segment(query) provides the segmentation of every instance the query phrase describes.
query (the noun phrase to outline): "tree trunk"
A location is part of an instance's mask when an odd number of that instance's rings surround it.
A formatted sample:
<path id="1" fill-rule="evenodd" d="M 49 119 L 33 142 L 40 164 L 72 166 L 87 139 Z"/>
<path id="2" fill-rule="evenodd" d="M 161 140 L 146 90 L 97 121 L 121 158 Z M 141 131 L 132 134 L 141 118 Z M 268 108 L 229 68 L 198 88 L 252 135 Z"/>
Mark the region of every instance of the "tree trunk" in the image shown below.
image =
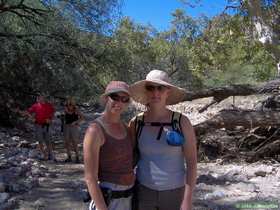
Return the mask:
<path id="1" fill-rule="evenodd" d="M 212 88 L 208 89 L 204 89 L 192 92 L 190 91 L 186 91 L 186 93 L 182 101 L 190 101 L 201 98 L 210 97 L 214 97 L 214 99 L 218 102 L 219 102 L 231 96 L 245 96 L 249 95 L 258 94 L 259 92 L 264 86 L 253 86 L 246 84 L 244 85 L 234 85 L 222 87 Z M 279 83 L 280 85 L 280 80 Z"/>

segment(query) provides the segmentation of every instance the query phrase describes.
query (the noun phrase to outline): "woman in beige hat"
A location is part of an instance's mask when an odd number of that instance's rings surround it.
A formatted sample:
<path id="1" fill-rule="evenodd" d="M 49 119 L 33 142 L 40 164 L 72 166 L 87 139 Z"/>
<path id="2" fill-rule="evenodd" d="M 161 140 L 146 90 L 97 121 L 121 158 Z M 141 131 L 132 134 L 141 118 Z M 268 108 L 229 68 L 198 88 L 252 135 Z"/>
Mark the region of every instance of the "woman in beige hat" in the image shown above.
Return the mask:
<path id="1" fill-rule="evenodd" d="M 169 77 L 165 72 L 158 70 L 153 70 L 147 75 L 146 80 L 139 81 L 131 85 L 130 89 L 132 98 L 137 102 L 144 104 L 148 109 L 131 120 L 129 127 L 133 135 L 136 139 L 136 143 L 139 153 L 136 172 L 138 184 L 137 190 L 138 204 L 138 210 L 190 210 L 192 207 L 192 196 L 196 181 L 197 169 L 197 161 L 196 140 L 194 130 L 190 122 L 187 117 L 169 110 L 165 105 L 172 105 L 180 102 L 184 97 L 186 91 L 171 84 Z"/>
<path id="2" fill-rule="evenodd" d="M 89 208 L 91 210 L 131 210 L 131 205 L 132 189 L 135 179 L 132 160 L 133 154 L 133 150 L 132 139 L 127 127 L 121 120 L 121 114 L 127 107 L 130 101 L 130 94 L 128 85 L 126 83 L 119 81 L 112 81 L 107 86 L 105 92 L 101 97 L 102 100 L 105 104 L 105 110 L 89 127 L 86 132 L 84 139 L 84 155 L 85 177 L 89 192 L 92 199 Z"/>

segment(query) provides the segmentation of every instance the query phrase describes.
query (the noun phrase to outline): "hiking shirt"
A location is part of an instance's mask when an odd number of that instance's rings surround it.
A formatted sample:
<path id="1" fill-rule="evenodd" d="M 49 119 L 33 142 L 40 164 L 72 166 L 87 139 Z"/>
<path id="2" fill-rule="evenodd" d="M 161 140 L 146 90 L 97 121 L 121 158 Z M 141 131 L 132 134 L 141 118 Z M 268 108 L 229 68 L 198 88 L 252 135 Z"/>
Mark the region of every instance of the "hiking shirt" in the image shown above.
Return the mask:
<path id="1" fill-rule="evenodd" d="M 53 106 L 49 103 L 34 103 L 28 110 L 28 111 L 30 114 L 35 113 L 35 123 L 41 125 L 46 124 L 46 120 L 48 119 L 50 120 L 52 119 L 54 114 L 54 110 Z"/>
<path id="2" fill-rule="evenodd" d="M 156 190 L 169 190 L 174 189 L 185 186 L 185 164 L 182 146 L 171 146 L 167 144 L 166 139 L 166 133 L 168 130 L 172 130 L 172 126 L 164 126 L 163 131 L 159 140 L 157 140 L 158 133 L 160 128 L 159 126 L 153 126 L 145 125 L 142 129 L 141 135 L 138 139 L 138 145 L 140 153 L 140 160 L 138 161 L 136 174 L 137 176 L 137 180 L 143 185 L 151 189 Z"/>

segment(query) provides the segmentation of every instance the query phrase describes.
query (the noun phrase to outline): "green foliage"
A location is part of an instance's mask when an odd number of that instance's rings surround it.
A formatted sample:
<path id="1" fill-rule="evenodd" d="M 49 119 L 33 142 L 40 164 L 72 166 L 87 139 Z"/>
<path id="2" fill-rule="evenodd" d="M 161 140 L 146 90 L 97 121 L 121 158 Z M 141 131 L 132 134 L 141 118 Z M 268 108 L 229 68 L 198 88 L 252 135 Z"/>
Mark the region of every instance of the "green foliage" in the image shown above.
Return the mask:
<path id="1" fill-rule="evenodd" d="M 0 6 L 0 66 L 1 70 L 0 79 L 0 86 L 7 88 L 0 95 L 1 99 L 11 98 L 20 101 L 26 101 L 27 95 L 41 91 L 53 96 L 64 97 L 70 95 L 74 96 L 80 100 L 91 100 L 96 101 L 110 80 L 123 80 L 130 83 L 144 78 L 147 72 L 153 69 L 161 69 L 168 72 L 176 84 L 189 89 L 193 89 L 231 84 L 246 83 L 252 84 L 268 80 L 276 75 L 276 59 L 263 45 L 253 39 L 253 29 L 245 13 L 231 15 L 223 14 L 210 19 L 204 16 L 195 19 L 185 14 L 184 10 L 178 9 L 173 12 L 171 26 L 167 31 L 159 32 L 151 26 L 139 25 L 126 16 L 118 20 L 120 0 L 88 0 L 84 1 L 56 0 L 15 0 L 13 1 L 2 1 L 6 4 L 13 5 L 15 9 L 7 10 Z M 280 4 L 268 7 L 276 11 Z M 279 45 L 275 45 L 274 49 L 279 49 Z M 22 10 L 23 6 L 28 10 Z"/>
<path id="2" fill-rule="evenodd" d="M 103 67 L 102 62 L 102 56 L 106 44 L 103 32 L 111 28 L 109 14 L 112 15 L 113 8 L 116 7 L 117 1 L 104 1 L 98 0 L 99 4 L 93 5 L 98 1 L 86 1 L 91 4 L 86 5 L 82 2 L 65 1 L 37 1 L 26 0 L 24 1 L 4 1 L 4 6 L 0 8 L 0 40 L 1 44 L 0 53 L 0 66 L 1 70 L 0 79 L 0 85 L 3 90 L 0 94 L 0 98 L 10 99 L 23 105 L 33 99 L 33 95 L 42 92 L 55 97 L 64 97 L 71 95 L 79 99 L 84 100 L 92 99 L 97 100 L 99 95 L 103 90 L 98 80 L 107 72 L 100 72 L 100 66 Z M 70 19 L 68 14 L 72 13 L 81 12 L 81 8 L 88 12 L 86 16 L 72 17 Z M 67 9 L 67 13 L 62 12 L 62 2 Z M 0 107 L 8 105 L 1 102 Z M 89 16 L 96 21 L 90 22 Z M 82 27 L 76 23 L 82 23 Z M 68 6 L 73 3 L 72 7 Z"/>

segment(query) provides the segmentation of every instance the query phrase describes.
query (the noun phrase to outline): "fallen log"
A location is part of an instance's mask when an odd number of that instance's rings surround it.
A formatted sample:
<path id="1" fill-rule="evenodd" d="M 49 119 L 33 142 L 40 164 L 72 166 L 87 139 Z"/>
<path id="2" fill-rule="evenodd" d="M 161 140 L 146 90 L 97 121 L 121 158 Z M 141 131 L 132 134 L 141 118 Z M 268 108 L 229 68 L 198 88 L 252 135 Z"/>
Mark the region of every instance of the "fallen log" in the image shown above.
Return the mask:
<path id="1" fill-rule="evenodd" d="M 226 109 L 222 110 L 216 115 L 212 118 L 196 125 L 194 127 L 197 135 L 201 135 L 212 130 L 222 128 L 231 129 L 237 126 L 240 126 L 251 129 L 256 127 L 279 126 L 280 124 L 280 112 L 272 111 L 262 111 L 242 110 L 224 110 Z"/>
<path id="2" fill-rule="evenodd" d="M 225 99 L 231 96 L 245 96 L 257 94 L 278 93 L 280 93 L 280 78 L 275 78 L 277 79 L 269 81 L 266 83 L 255 86 L 247 84 L 239 84 L 226 86 L 222 87 L 218 87 L 206 89 L 202 89 L 197 91 L 185 91 L 185 95 L 182 99 L 182 101 L 190 101 L 201 98 L 209 97 L 213 97 L 215 98 L 217 102 Z"/>
<path id="3" fill-rule="evenodd" d="M 219 102 L 231 96 L 246 96 L 250 95 L 259 94 L 259 91 L 263 88 L 259 86 L 253 86 L 246 84 L 244 85 L 233 85 L 229 86 L 212 88 L 208 89 L 203 89 L 195 91 L 185 91 L 185 95 L 182 101 L 191 101 L 196 99 L 208 97 L 212 97 L 218 102 Z"/>
<path id="4" fill-rule="evenodd" d="M 207 104 L 199 111 L 200 113 L 206 110 L 211 106 L 220 102 L 231 96 L 244 96 L 260 94 L 274 93 L 278 93 L 279 95 L 280 89 L 280 79 L 278 78 L 276 79 L 268 82 L 257 86 L 253 86 L 248 84 L 239 84 L 221 87 L 210 88 L 208 89 L 203 89 L 195 91 L 189 91 L 185 90 L 185 94 L 183 98 L 182 97 L 182 102 L 185 101 L 190 101 L 201 98 L 209 97 L 213 97 L 213 100 L 208 104 Z"/>

